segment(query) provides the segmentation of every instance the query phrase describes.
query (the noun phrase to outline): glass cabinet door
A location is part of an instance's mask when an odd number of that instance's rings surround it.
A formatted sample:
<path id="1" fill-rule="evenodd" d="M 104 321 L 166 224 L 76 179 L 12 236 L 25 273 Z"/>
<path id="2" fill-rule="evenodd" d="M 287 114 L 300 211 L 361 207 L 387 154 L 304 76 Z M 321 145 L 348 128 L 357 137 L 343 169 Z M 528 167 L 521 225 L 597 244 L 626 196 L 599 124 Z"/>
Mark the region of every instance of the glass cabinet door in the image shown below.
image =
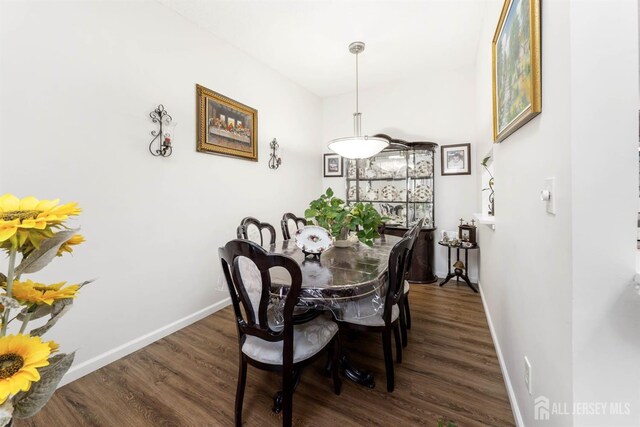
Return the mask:
<path id="1" fill-rule="evenodd" d="M 347 203 L 368 202 L 372 203 L 381 214 L 390 219 L 385 223 L 389 227 L 410 227 L 422 218 L 426 218 L 424 228 L 434 228 L 434 183 L 433 170 L 435 143 L 432 147 L 418 147 L 395 148 L 388 149 L 371 158 L 362 160 L 349 160 L 347 166 Z"/>

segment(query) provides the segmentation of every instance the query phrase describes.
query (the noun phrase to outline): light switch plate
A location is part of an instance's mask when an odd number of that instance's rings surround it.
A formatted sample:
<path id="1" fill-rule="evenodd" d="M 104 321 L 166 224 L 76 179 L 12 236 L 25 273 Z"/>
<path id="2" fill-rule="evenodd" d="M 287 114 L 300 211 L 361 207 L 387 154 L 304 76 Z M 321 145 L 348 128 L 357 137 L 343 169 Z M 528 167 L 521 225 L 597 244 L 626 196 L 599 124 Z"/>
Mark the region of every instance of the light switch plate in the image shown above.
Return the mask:
<path id="1" fill-rule="evenodd" d="M 556 200 L 557 196 L 555 190 L 555 180 L 554 176 L 549 178 L 545 179 L 545 185 L 544 189 L 550 192 L 550 199 L 546 203 L 546 209 L 547 213 L 556 215 Z"/>

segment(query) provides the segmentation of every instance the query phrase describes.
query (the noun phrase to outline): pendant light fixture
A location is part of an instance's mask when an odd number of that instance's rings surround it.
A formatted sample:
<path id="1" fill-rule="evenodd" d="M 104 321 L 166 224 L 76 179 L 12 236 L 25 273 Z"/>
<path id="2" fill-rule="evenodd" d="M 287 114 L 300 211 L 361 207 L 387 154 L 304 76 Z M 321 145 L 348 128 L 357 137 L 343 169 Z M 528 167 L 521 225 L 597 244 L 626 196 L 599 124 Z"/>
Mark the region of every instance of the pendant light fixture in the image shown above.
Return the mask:
<path id="1" fill-rule="evenodd" d="M 349 44 L 349 51 L 356 55 L 356 112 L 353 114 L 354 118 L 354 136 L 335 139 L 329 142 L 328 148 L 340 155 L 349 159 L 362 159 L 371 157 L 380 152 L 390 144 L 386 139 L 361 135 L 361 114 L 359 110 L 358 77 L 358 54 L 364 51 L 365 43 L 357 41 Z"/>

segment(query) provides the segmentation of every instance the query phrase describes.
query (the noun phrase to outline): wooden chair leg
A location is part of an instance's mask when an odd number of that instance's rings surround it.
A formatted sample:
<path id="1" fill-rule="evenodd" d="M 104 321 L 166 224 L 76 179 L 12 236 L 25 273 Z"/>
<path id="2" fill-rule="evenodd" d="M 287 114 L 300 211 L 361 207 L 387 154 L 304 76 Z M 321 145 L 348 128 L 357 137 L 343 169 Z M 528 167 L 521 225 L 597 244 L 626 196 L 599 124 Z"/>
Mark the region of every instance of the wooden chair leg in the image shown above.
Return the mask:
<path id="1" fill-rule="evenodd" d="M 293 377 L 293 373 L 291 372 L 289 373 L 283 373 L 283 390 L 282 394 L 283 396 L 283 411 L 282 409 L 283 417 L 283 427 L 292 427 L 292 416 L 293 410 L 292 405 L 294 384 Z"/>
<path id="2" fill-rule="evenodd" d="M 406 321 L 407 329 L 411 329 L 411 320 L 410 307 L 408 298 L 408 294 L 406 294 L 404 298 L 404 304 L 406 317 Z"/>
<path id="3" fill-rule="evenodd" d="M 334 391 L 336 395 L 340 395 L 342 382 L 340 376 L 340 345 L 338 337 L 336 336 L 332 345 L 331 351 L 332 355 L 332 375 L 333 379 Z"/>
<path id="4" fill-rule="evenodd" d="M 400 325 L 398 321 L 393 328 L 394 334 L 394 338 L 396 346 L 396 359 L 397 363 L 402 363 L 402 356 L 403 348 L 400 331 Z"/>
<path id="5" fill-rule="evenodd" d="M 406 320 L 406 316 L 404 303 L 400 304 L 400 308 L 399 319 L 400 327 L 402 338 L 402 347 L 406 347 L 408 343 L 407 329 Z"/>
<path id="6" fill-rule="evenodd" d="M 241 417 L 242 419 L 242 411 L 244 392 L 246 382 L 247 366 L 247 361 L 245 357 L 240 351 L 239 366 L 236 395 L 235 406 L 235 423 L 237 427 L 240 427 L 242 424 Z"/>
<path id="7" fill-rule="evenodd" d="M 385 366 L 387 382 L 387 391 L 392 392 L 394 388 L 394 371 L 392 351 L 391 344 L 391 330 L 386 330 L 382 333 L 383 343 L 383 347 L 385 362 Z"/>

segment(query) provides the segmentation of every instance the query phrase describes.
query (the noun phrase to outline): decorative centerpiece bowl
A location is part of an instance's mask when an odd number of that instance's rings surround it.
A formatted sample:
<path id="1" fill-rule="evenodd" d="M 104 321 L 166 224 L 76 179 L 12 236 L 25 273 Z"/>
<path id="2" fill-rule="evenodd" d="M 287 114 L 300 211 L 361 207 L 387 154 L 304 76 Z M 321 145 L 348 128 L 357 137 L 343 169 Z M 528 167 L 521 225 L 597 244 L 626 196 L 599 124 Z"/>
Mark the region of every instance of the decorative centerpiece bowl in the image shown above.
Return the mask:
<path id="1" fill-rule="evenodd" d="M 295 236 L 295 243 L 297 247 L 299 247 L 306 256 L 311 255 L 318 256 L 333 246 L 333 240 L 328 231 L 323 227 L 312 225 L 308 225 L 297 230 Z"/>

